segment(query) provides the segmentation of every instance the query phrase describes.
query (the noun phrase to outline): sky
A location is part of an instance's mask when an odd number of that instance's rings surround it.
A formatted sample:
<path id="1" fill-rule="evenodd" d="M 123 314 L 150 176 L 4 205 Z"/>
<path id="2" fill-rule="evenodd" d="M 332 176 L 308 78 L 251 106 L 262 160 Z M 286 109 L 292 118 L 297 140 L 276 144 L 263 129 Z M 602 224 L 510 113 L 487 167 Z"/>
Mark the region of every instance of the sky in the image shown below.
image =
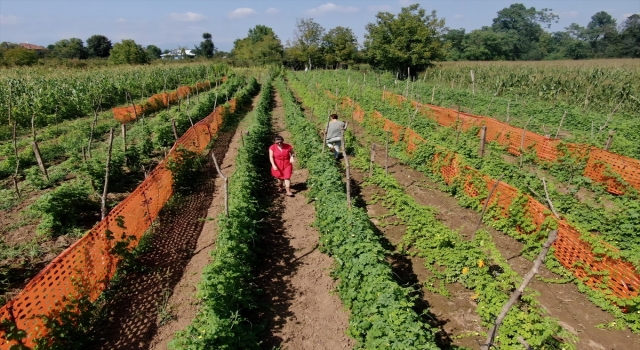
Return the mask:
<path id="1" fill-rule="evenodd" d="M 464 28 L 468 31 L 490 25 L 497 12 L 513 3 L 519 2 L 537 9 L 550 8 L 560 16 L 559 23 L 551 25 L 550 31 L 558 31 L 575 22 L 585 27 L 594 13 L 605 10 L 621 24 L 630 14 L 640 13 L 640 0 L 551 0 L 444 0 L 422 1 L 396 0 L 361 0 L 349 1 L 333 0 L 313 1 L 291 0 L 233 1 L 215 0 L 0 0 L 0 42 L 7 41 L 17 43 L 25 42 L 45 46 L 59 40 L 75 37 L 84 41 L 92 35 L 97 34 L 105 35 L 114 43 L 124 39 L 132 39 L 144 46 L 152 44 L 164 50 L 180 47 L 192 48 L 202 40 L 201 35 L 205 32 L 211 32 L 216 49 L 231 51 L 235 39 L 246 37 L 248 30 L 258 24 L 270 26 L 284 43 L 293 36 L 297 18 L 312 18 L 327 30 L 339 26 L 352 28 L 362 44 L 366 24 L 375 21 L 375 14 L 381 11 L 387 11 L 397 15 L 401 8 L 417 2 L 427 11 L 436 10 L 438 17 L 445 18 L 446 26 L 452 29 Z"/>

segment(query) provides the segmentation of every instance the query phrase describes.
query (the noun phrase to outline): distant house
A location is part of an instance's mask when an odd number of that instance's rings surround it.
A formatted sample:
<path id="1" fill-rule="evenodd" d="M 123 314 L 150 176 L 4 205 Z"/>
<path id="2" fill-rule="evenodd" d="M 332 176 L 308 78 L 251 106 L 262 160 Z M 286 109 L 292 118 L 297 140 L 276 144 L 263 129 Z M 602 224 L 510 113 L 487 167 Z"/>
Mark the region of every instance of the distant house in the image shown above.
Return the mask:
<path id="1" fill-rule="evenodd" d="M 46 48 L 41 46 L 28 43 L 20 43 L 19 46 L 28 50 L 32 50 L 38 53 L 43 52 L 41 51 L 46 50 Z"/>
<path id="2" fill-rule="evenodd" d="M 189 49 L 174 49 L 167 53 L 161 55 L 159 56 L 163 59 L 182 59 L 195 57 L 195 54 Z"/>

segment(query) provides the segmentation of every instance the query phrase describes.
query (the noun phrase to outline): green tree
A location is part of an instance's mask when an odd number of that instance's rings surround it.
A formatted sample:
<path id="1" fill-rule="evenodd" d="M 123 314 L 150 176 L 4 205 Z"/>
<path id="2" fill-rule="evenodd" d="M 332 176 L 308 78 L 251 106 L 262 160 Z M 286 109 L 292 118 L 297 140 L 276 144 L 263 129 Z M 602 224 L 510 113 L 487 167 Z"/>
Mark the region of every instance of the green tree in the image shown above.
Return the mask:
<path id="1" fill-rule="evenodd" d="M 260 65 L 275 64 L 282 64 L 283 58 L 283 47 L 280 40 L 272 29 L 263 25 L 259 25 L 249 30 L 246 38 L 234 40 L 234 47 L 231 52 L 231 54 L 236 62 L 241 65 L 249 65 L 256 64 Z"/>
<path id="2" fill-rule="evenodd" d="M 86 59 L 88 56 L 88 52 L 84 45 L 83 40 L 76 38 L 69 39 L 64 39 L 59 41 L 54 44 L 53 51 L 54 56 L 61 58 L 76 59 Z"/>
<path id="3" fill-rule="evenodd" d="M 213 57 L 215 52 L 215 48 L 214 44 L 212 40 L 212 35 L 209 33 L 203 33 L 201 37 L 205 40 L 201 42 L 199 46 L 196 46 L 194 52 L 196 56 L 203 56 L 207 58 L 211 58 Z"/>
<path id="4" fill-rule="evenodd" d="M 159 59 L 162 53 L 162 50 L 158 47 L 154 45 L 149 45 L 146 47 L 146 51 L 150 59 L 150 60 Z"/>
<path id="5" fill-rule="evenodd" d="M 511 60 L 515 59 L 513 47 L 516 45 L 517 37 L 512 33 L 503 33 L 497 32 L 486 26 L 481 29 L 470 32 L 465 39 L 464 46 L 464 58 L 470 60 Z"/>
<path id="6" fill-rule="evenodd" d="M 130 39 L 123 39 L 121 43 L 117 43 L 114 45 L 109 58 L 109 61 L 115 64 L 140 64 L 149 63 L 149 56 L 142 47 L 141 45 L 135 43 L 135 41 Z"/>
<path id="7" fill-rule="evenodd" d="M 635 14 L 628 17 L 622 26 L 620 36 L 620 44 L 621 54 L 626 57 L 631 57 L 636 58 L 640 57 L 640 14 Z"/>
<path id="8" fill-rule="evenodd" d="M 507 34 L 511 37 L 516 37 L 517 40 L 512 48 L 513 52 L 510 56 L 514 57 L 514 59 L 540 59 L 541 51 L 538 45 L 544 33 L 543 25 L 549 28 L 552 22 L 557 23 L 559 16 L 553 13 L 551 9 L 544 8 L 538 11 L 534 7 L 528 8 L 519 2 L 499 11 L 493 21 L 492 28 L 495 32 Z"/>
<path id="9" fill-rule="evenodd" d="M 110 52 L 112 48 L 112 44 L 110 40 L 106 36 L 100 35 L 94 35 L 87 39 L 87 49 L 89 57 L 99 57 L 104 58 L 109 57 Z"/>
<path id="10" fill-rule="evenodd" d="M 38 59 L 37 53 L 32 50 L 28 50 L 24 48 L 18 46 L 18 47 L 11 48 L 3 52 L 3 62 L 8 65 L 25 66 L 29 66 L 35 64 Z"/>
<path id="11" fill-rule="evenodd" d="M 326 35 L 323 36 L 322 43 L 322 50 L 324 54 L 326 63 L 332 65 L 339 65 L 340 67 L 345 63 L 352 62 L 356 57 L 358 46 L 357 38 L 351 29 L 339 26 L 328 31 Z"/>
<path id="12" fill-rule="evenodd" d="M 449 60 L 458 60 L 463 59 L 465 47 L 465 43 L 466 33 L 464 28 L 459 29 L 447 29 L 443 35 L 443 40 L 446 45 L 448 49 L 446 59 Z"/>
<path id="13" fill-rule="evenodd" d="M 321 64 L 321 48 L 322 40 L 325 30 L 322 26 L 313 20 L 313 18 L 307 19 L 297 19 L 296 24 L 296 28 L 294 31 L 294 41 L 287 43 L 288 49 L 289 60 L 296 61 L 304 66 L 310 70 L 313 66 Z"/>
<path id="14" fill-rule="evenodd" d="M 402 8 L 400 13 L 396 16 L 388 12 L 379 12 L 376 16 L 376 23 L 367 23 L 364 45 L 366 49 L 368 59 L 373 66 L 396 71 L 403 75 L 410 68 L 411 74 L 415 74 L 431 65 L 433 61 L 442 60 L 446 54 L 445 46 L 441 38 L 445 24 L 444 19 L 438 19 L 434 10 L 429 14 L 417 4 Z"/>
<path id="15" fill-rule="evenodd" d="M 599 57 L 615 57 L 619 56 L 618 43 L 618 36 L 616 20 L 611 15 L 604 11 L 600 11 L 592 16 L 590 21 L 587 26 L 586 34 L 593 50 L 594 54 Z"/>

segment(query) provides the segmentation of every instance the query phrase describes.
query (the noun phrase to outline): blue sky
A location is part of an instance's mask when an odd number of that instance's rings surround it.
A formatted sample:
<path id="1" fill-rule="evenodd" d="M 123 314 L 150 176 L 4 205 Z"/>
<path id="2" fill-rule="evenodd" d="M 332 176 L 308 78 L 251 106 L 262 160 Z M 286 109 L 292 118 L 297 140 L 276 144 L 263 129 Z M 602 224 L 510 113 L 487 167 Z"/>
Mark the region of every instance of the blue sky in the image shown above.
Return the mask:
<path id="1" fill-rule="evenodd" d="M 385 0 L 349 1 L 333 0 L 315 1 L 273 0 L 267 1 L 175 0 L 0 0 L 0 41 L 19 42 L 28 42 L 45 46 L 61 39 L 77 37 L 85 41 L 93 34 L 103 34 L 115 42 L 125 39 L 132 39 L 145 46 L 151 44 L 167 49 L 183 46 L 190 48 L 199 43 L 203 32 L 210 32 L 217 48 L 228 51 L 232 48 L 234 39 L 245 37 L 248 30 L 259 23 L 273 28 L 283 42 L 292 37 L 297 18 L 312 18 L 327 29 L 339 26 L 351 27 L 362 42 L 366 23 L 375 21 L 375 14 L 380 11 L 398 13 L 401 7 L 416 3 L 428 10 L 436 9 L 438 17 L 444 17 L 449 28 L 464 28 L 469 31 L 490 24 L 498 11 L 517 1 L 536 9 L 551 8 L 560 16 L 560 22 L 551 26 L 551 31 L 561 30 L 573 22 L 586 26 L 592 15 L 599 11 L 607 11 L 621 24 L 628 15 L 640 12 L 640 0 L 608 0 L 604 1 L 572 0 L 540 1 L 528 0 L 518 1 L 488 0 L 439 0 L 429 1 Z"/>

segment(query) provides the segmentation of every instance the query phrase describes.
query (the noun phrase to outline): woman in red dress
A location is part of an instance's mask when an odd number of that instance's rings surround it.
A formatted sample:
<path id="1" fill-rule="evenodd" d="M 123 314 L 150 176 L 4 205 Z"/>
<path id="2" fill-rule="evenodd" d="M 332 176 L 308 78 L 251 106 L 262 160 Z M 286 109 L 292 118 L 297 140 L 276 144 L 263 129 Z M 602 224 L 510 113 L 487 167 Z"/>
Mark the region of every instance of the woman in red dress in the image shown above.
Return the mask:
<path id="1" fill-rule="evenodd" d="M 269 157 L 271 165 L 271 173 L 278 181 L 278 190 L 282 192 L 282 182 L 284 182 L 284 187 L 287 196 L 294 196 L 290 189 L 290 180 L 292 172 L 292 164 L 294 161 L 294 153 L 291 145 L 284 143 L 284 139 L 280 136 L 276 136 L 274 139 L 274 143 L 269 149 Z"/>

